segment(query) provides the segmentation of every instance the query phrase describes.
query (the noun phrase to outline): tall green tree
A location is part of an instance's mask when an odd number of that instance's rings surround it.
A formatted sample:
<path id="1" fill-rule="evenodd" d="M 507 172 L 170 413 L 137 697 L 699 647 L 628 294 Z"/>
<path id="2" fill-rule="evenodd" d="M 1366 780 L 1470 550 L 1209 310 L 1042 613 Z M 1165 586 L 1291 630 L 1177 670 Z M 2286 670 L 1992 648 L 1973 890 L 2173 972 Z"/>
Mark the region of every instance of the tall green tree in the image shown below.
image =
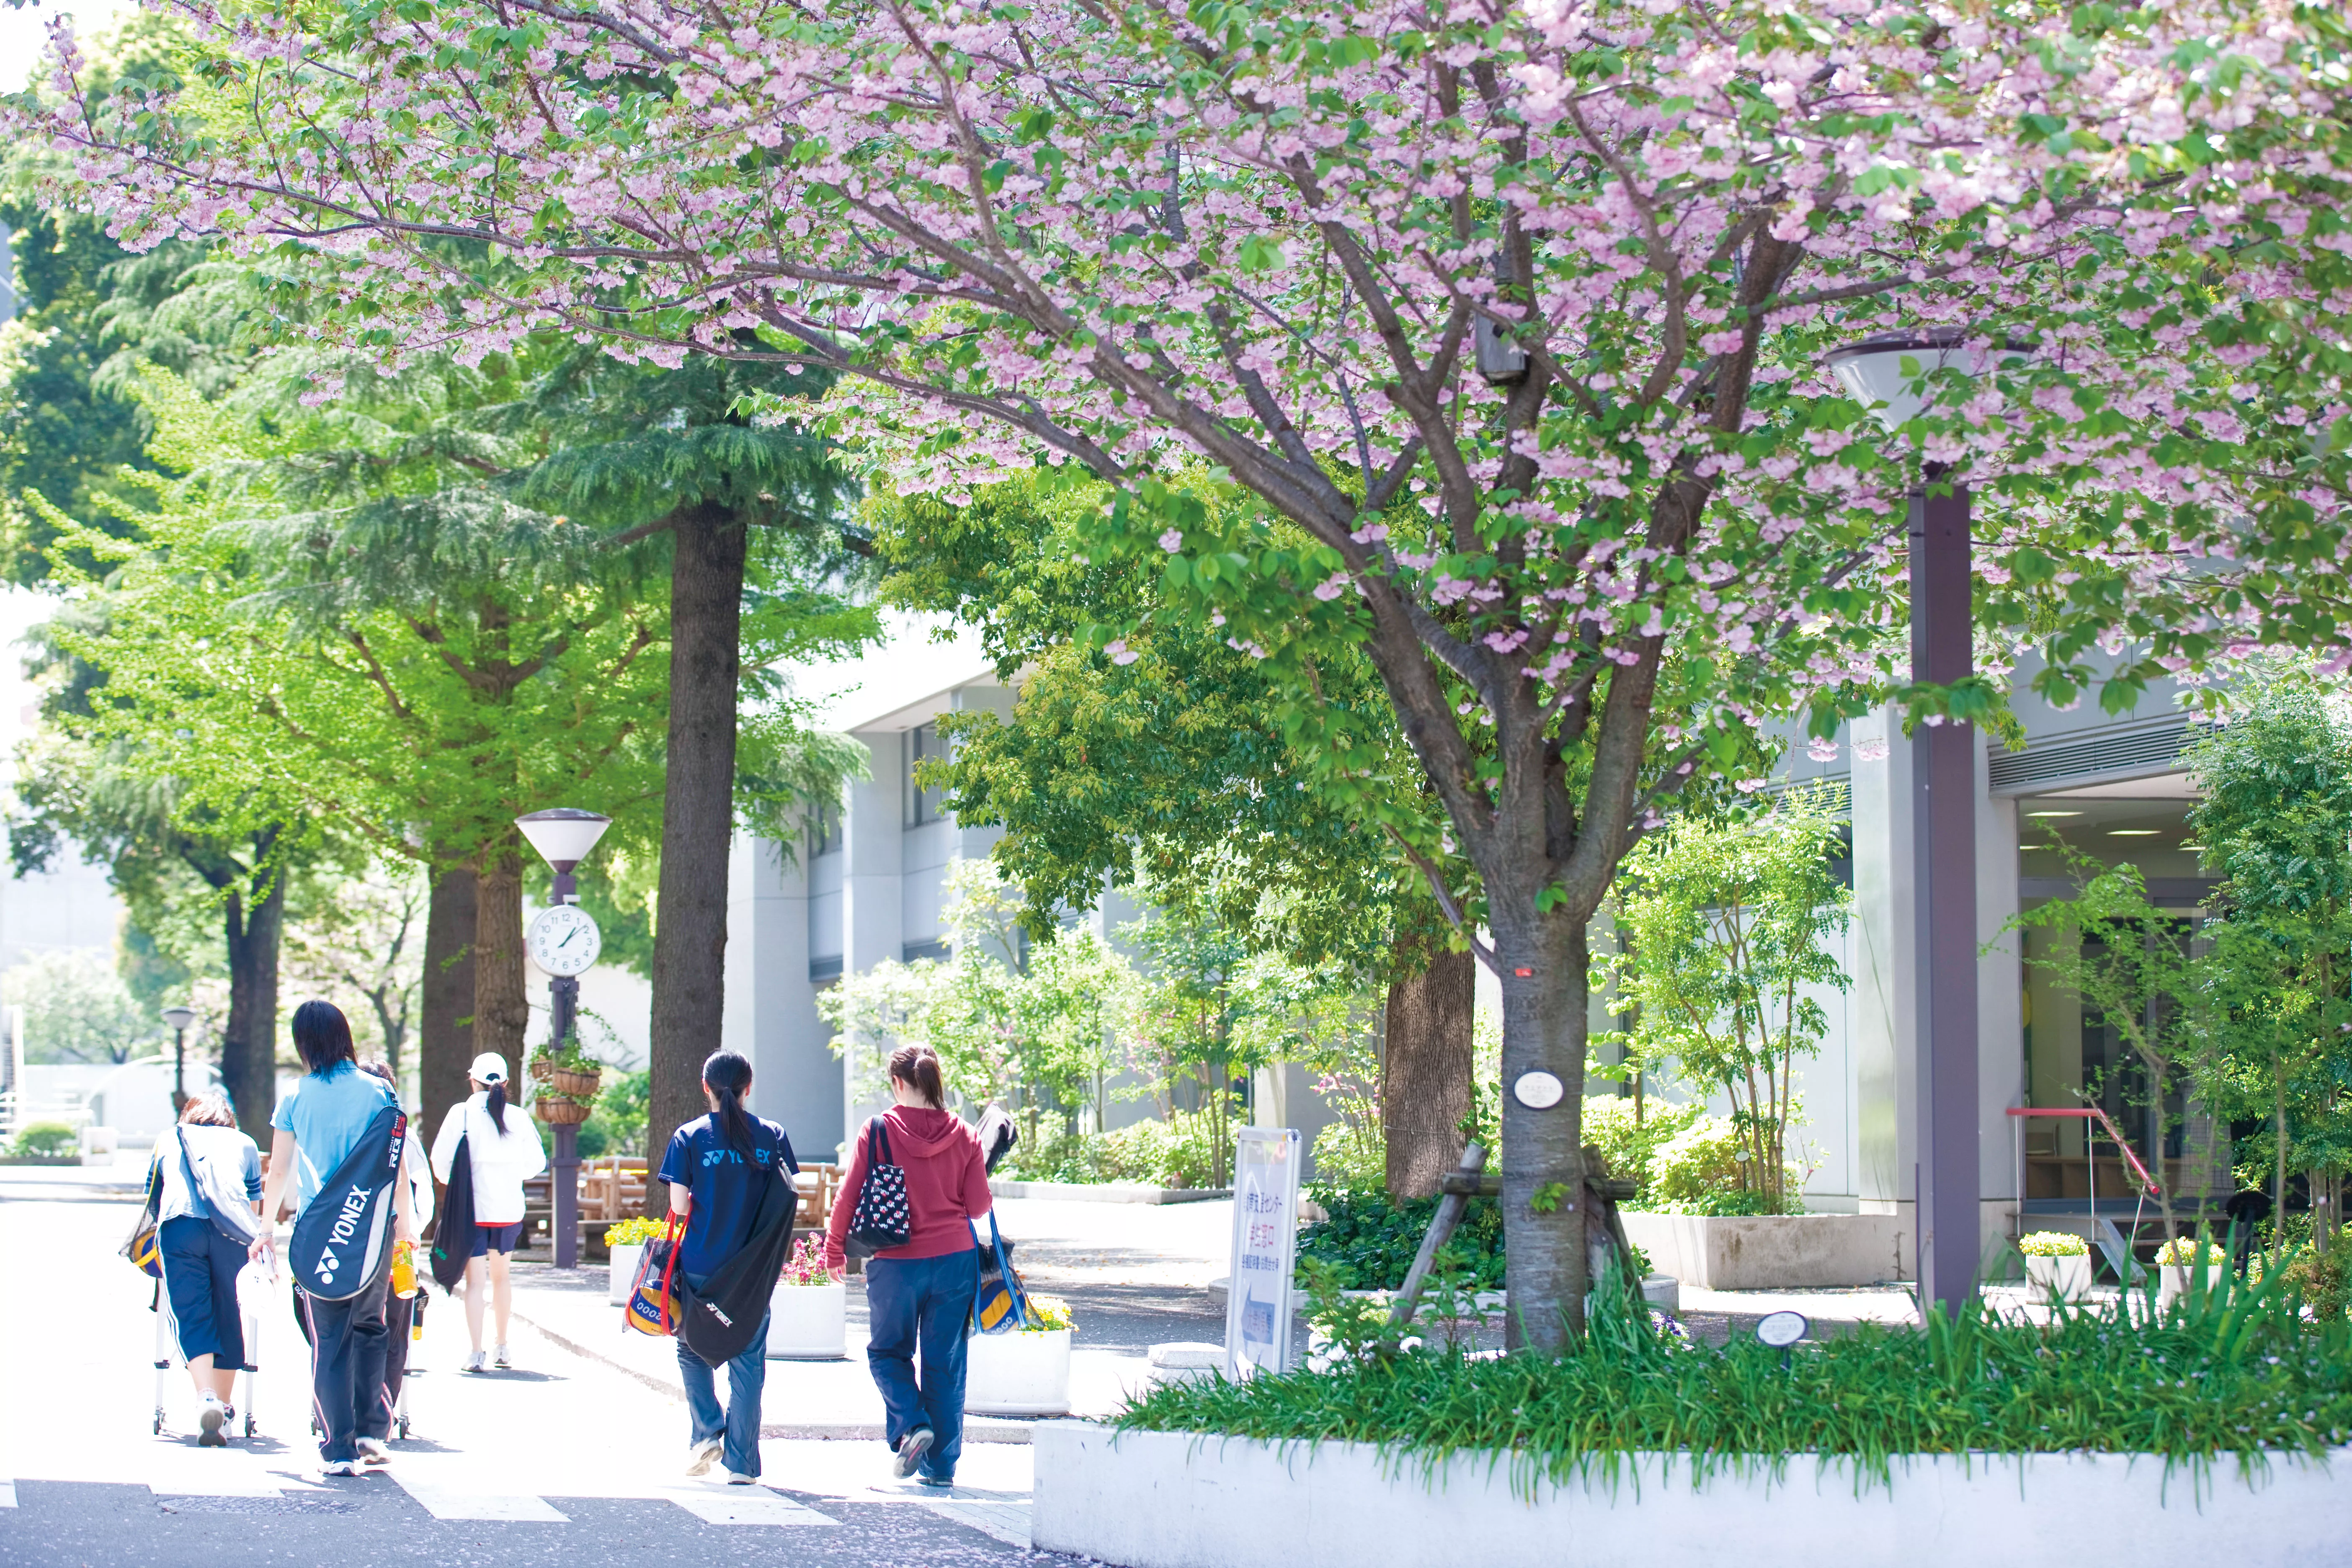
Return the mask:
<path id="1" fill-rule="evenodd" d="M 1681 818 L 1631 854 L 1611 901 L 1620 940 L 1601 978 L 1612 979 L 1635 1020 L 1628 1032 L 1629 1054 L 1648 1071 L 1670 1068 L 1693 1089 L 1724 1094 L 1741 1148 L 1741 1186 L 1762 1214 L 1788 1210 L 1789 1132 L 1801 1113 L 1793 1079 L 1798 1061 L 1816 1055 L 1829 1022 L 1818 993 L 1843 989 L 1849 982 L 1827 943 L 1845 929 L 1852 897 L 1832 873 L 1842 843 L 1835 821 L 1817 802 L 1796 796 L 1749 816 Z"/>
<path id="2" fill-rule="evenodd" d="M 2214 952 L 2212 1011 L 2220 1049 L 2205 1087 L 2218 1111 L 2267 1124 L 2267 1163 L 2275 1220 L 2284 1223 L 2289 1170 L 2308 1170 L 2315 1200 L 2338 1190 L 2352 1162 L 2352 973 L 2346 954 L 2352 947 L 2352 729 L 2338 684 L 2292 669 L 2253 683 L 2239 711 L 2194 746 L 2187 760 L 2201 797 L 2188 817 L 2205 864 L 2221 878 L 2206 932 Z M 2333 1205 L 2315 1205 L 2315 1212 L 2334 1218 Z"/>
<path id="3" fill-rule="evenodd" d="M 1152 632 L 1150 661 L 1135 647 L 1096 647 L 1092 626 L 1150 617 L 1158 584 L 1131 562 L 1089 558 L 1087 531 L 1108 491 L 1084 479 L 1041 470 L 977 492 L 962 506 L 927 497 L 881 497 L 869 508 L 888 596 L 907 607 L 950 615 L 978 630 L 1002 678 L 1021 683 L 1009 718 L 978 710 L 941 720 L 954 750 L 936 769 L 961 821 L 1005 826 L 993 857 L 1027 892 L 1030 929 L 1050 931 L 1060 910 L 1091 908 L 1109 888 L 1146 884 L 1181 917 L 1248 933 L 1252 945 L 1307 966 L 1338 963 L 1388 989 L 1387 1026 L 1379 1100 L 1392 1194 L 1423 1197 L 1457 1163 L 1472 1096 L 1473 958 L 1447 939 L 1445 920 L 1402 843 L 1328 790 L 1323 773 L 1297 754 L 1261 665 L 1207 629 L 1174 622 Z M 1342 647 L 1318 667 L 1325 694 L 1349 708 L 1369 733 L 1389 733 L 1390 787 L 1403 800 L 1421 793 L 1369 668 Z"/>

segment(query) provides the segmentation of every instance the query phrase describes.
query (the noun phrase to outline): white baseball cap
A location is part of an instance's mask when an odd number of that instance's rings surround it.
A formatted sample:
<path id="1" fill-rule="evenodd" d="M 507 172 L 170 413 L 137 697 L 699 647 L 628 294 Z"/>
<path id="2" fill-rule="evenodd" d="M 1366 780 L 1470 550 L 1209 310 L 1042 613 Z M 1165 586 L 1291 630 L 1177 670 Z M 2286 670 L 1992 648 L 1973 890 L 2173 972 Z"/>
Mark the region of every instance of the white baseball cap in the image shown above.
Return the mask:
<path id="1" fill-rule="evenodd" d="M 486 1052 L 478 1056 L 469 1066 L 468 1074 L 471 1079 L 487 1085 L 505 1082 L 508 1079 L 508 1068 L 504 1058 L 497 1053 Z"/>

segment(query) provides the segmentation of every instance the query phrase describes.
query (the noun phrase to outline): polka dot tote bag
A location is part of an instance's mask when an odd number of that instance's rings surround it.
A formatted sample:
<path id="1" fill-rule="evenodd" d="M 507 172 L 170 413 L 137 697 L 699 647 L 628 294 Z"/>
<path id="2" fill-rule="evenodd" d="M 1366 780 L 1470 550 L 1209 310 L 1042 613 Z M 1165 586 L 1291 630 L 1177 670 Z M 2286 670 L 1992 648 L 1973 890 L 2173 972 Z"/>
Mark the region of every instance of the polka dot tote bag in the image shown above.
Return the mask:
<path id="1" fill-rule="evenodd" d="M 851 1241 L 876 1251 L 907 1245 L 912 1230 L 904 1170 L 893 1162 L 882 1118 L 877 1117 L 868 1122 L 866 1172 L 847 1237 Z"/>

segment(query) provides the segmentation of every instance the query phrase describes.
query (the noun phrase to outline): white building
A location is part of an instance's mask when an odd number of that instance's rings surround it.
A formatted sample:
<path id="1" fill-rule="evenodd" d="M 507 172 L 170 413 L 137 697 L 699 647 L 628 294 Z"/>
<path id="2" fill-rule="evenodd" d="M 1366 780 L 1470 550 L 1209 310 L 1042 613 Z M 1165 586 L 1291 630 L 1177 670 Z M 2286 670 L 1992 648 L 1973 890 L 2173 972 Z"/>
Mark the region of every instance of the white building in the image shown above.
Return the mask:
<path id="1" fill-rule="evenodd" d="M 1979 754 L 1977 837 L 1979 961 L 1979 1163 L 1986 1237 L 2016 1234 L 2020 1174 L 2035 1214 L 2078 1214 L 2095 1179 L 2111 1216 L 2129 1186 L 2121 1155 L 2105 1144 L 2094 1163 L 2080 1121 L 2021 1121 L 2011 1108 L 2077 1106 L 2087 1085 L 2103 1080 L 2102 1102 L 2152 1169 L 2158 1161 L 2119 1042 L 2076 1002 L 2033 977 L 2002 927 L 2021 907 L 2068 893 L 2062 858 L 2043 846 L 2053 828 L 2095 859 L 2137 863 L 2163 907 L 2191 913 L 2210 885 L 2183 845 L 2190 793 L 2178 756 L 2196 731 L 2160 687 L 2126 715 L 2053 710 L 2026 694 L 2016 700 L 2027 743 L 2017 752 L 1989 740 Z M 910 624 L 885 649 L 835 676 L 828 721 L 871 748 L 871 777 L 852 786 L 842 816 L 797 858 L 763 840 L 739 840 L 732 867 L 727 1041 L 754 1059 L 763 1113 L 780 1118 L 804 1149 L 831 1150 L 862 1113 L 814 1005 L 821 987 L 883 960 L 946 955 L 940 919 L 947 872 L 953 860 L 987 855 L 998 830 L 961 827 L 910 780 L 913 761 L 936 750 L 940 715 L 977 709 L 1008 712 L 1014 699 L 971 639 L 930 643 Z M 1882 713 L 1851 725 L 1832 763 L 1815 763 L 1792 745 L 1783 778 L 1840 789 L 1851 803 L 1854 912 L 1840 956 L 1852 987 L 1822 998 L 1832 1023 L 1821 1052 L 1797 1073 L 1806 1121 L 1792 1142 L 1811 1169 L 1805 1198 L 1817 1211 L 1909 1214 L 1916 1158 L 1910 745 Z M 2226 1137 L 2189 1108 L 2165 1142 L 2166 1170 L 2185 1199 L 2226 1184 Z M 1294 1073 L 1260 1084 L 1260 1116 L 1313 1131 L 1328 1115 Z M 1492 979 L 1481 973 L 1481 1007 L 1493 1006 Z M 1132 916 L 1115 903 L 1109 926 Z"/>

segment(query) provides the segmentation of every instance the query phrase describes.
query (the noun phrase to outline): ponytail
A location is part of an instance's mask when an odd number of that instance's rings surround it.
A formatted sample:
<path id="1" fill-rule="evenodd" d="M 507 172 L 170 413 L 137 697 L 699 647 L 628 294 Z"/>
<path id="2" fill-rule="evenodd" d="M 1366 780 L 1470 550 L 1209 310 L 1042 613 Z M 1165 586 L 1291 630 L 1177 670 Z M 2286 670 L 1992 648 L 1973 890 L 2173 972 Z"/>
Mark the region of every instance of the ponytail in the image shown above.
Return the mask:
<path id="1" fill-rule="evenodd" d="M 755 1145 L 751 1121 L 741 1102 L 753 1079 L 750 1062 L 741 1054 L 721 1049 L 708 1058 L 702 1068 L 701 1080 L 717 1103 L 716 1114 L 721 1136 L 728 1146 L 749 1152 Z"/>
<path id="2" fill-rule="evenodd" d="M 944 1110 L 944 1089 L 940 1062 L 935 1051 L 928 1046 L 911 1045 L 900 1047 L 889 1058 L 889 1077 L 909 1086 L 932 1108 Z"/>
<path id="3" fill-rule="evenodd" d="M 499 1134 L 503 1138 L 508 1131 L 504 1122 L 504 1113 L 509 1104 L 505 1084 L 502 1080 L 489 1085 L 485 1107 Z"/>

